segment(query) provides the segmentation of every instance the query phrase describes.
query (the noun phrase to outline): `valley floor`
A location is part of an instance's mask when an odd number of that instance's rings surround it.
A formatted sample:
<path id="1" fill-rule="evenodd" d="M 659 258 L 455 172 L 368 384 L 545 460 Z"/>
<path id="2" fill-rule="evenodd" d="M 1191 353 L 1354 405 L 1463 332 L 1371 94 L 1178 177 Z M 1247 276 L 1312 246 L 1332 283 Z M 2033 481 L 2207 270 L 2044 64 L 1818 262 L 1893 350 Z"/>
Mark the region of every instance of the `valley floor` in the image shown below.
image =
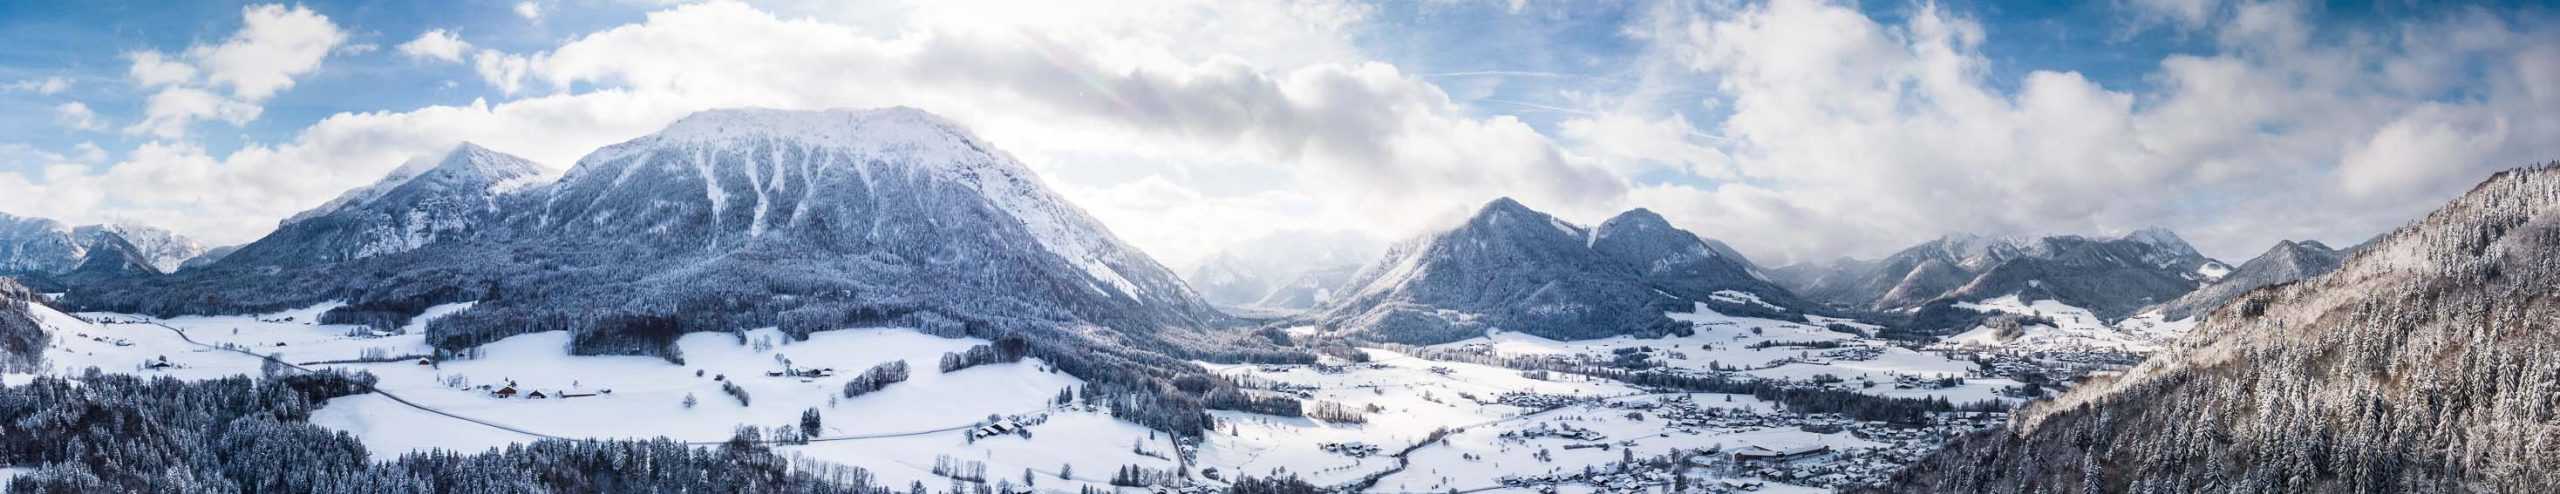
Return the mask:
<path id="1" fill-rule="evenodd" d="M 1362 487 L 1379 492 L 1624 491 L 1691 481 L 1708 490 L 1816 491 L 1871 482 L 1955 432 L 1998 424 L 2000 414 L 1940 413 L 1927 424 L 1861 422 L 1828 413 L 1799 413 L 1748 394 L 1673 392 L 1569 372 L 1535 372 L 1485 363 L 1522 359 L 1627 366 L 1688 375 L 1723 375 L 1898 398 L 1923 398 L 1998 408 L 2020 401 L 2002 393 L 2019 382 L 1990 376 L 1972 360 L 1882 343 L 1862 334 L 1874 328 L 1839 319 L 1811 324 L 1720 315 L 1705 309 L 1673 315 L 1699 330 L 1691 336 L 1655 339 L 1619 338 L 1564 342 L 1505 332 L 1414 351 L 1471 358 L 1438 360 L 1387 349 L 1367 349 L 1367 362 L 1329 360 L 1313 365 L 1202 365 L 1259 393 L 1287 395 L 1332 412 L 1295 418 L 1216 410 L 1216 429 L 1197 443 L 1183 444 L 1078 402 L 1058 404 L 1058 395 L 1083 383 L 1035 359 L 939 372 L 936 359 L 985 341 L 936 337 L 904 328 L 862 328 L 820 332 L 795 342 L 774 329 L 685 335 L 678 343 L 683 365 L 652 357 L 571 356 L 565 332 L 536 333 L 499 340 L 453 360 L 422 361 L 424 323 L 471 306 L 439 306 L 398 332 L 313 323 L 328 305 L 274 314 L 159 319 L 123 314 L 66 314 L 38 309 L 57 336 L 46 356 L 53 373 L 76 374 L 85 369 L 196 379 L 267 372 L 268 356 L 306 368 L 358 369 L 378 375 L 380 392 L 334 399 L 314 413 L 313 424 L 354 434 L 379 456 L 434 449 L 479 451 L 542 438 L 669 438 L 708 445 L 727 440 L 739 426 L 796 427 L 804 410 L 818 410 L 824 423 L 808 444 L 777 445 L 788 456 L 869 469 L 884 486 L 1008 480 L 1043 491 L 1104 488 L 1123 467 L 1190 472 L 1212 484 L 1242 476 L 1296 475 L 1320 486 Z M 861 397 L 841 397 L 844 383 L 868 367 L 895 360 L 907 361 L 914 377 Z M 1739 451 L 1787 452 L 1787 457 L 1736 459 Z M 822 376 L 778 375 L 785 369 L 832 369 Z M 1002 434 L 981 434 L 995 422 L 1009 426 Z M 0 376 L 14 386 L 33 376 Z"/>

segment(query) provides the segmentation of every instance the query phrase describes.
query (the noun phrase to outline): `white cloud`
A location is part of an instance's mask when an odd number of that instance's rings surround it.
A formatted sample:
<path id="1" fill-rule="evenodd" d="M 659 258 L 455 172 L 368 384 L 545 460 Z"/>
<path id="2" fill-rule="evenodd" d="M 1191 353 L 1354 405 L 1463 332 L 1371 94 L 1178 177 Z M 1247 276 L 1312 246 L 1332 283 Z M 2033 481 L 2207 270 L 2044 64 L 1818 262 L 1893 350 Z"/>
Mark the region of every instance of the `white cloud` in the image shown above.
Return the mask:
<path id="1" fill-rule="evenodd" d="M 102 162 L 107 158 L 107 154 L 105 150 L 93 142 L 86 141 L 74 146 L 74 150 L 77 154 L 75 159 L 81 162 L 92 163 Z"/>
<path id="2" fill-rule="evenodd" d="M 476 72 L 489 85 L 500 90 L 503 94 L 512 95 L 522 89 L 531 69 L 532 61 L 526 57 L 509 54 L 495 50 L 483 49 L 471 58 Z"/>
<path id="3" fill-rule="evenodd" d="M 128 53 L 126 57 L 132 62 L 128 75 L 136 84 L 147 87 L 152 87 L 186 83 L 194 80 L 198 73 L 194 67 L 183 62 L 171 59 L 156 51 L 145 50 Z"/>
<path id="4" fill-rule="evenodd" d="M 511 101 L 334 115 L 277 144 L 253 144 L 219 158 L 188 144 L 148 143 L 105 167 L 47 167 L 42 174 L 0 174 L 0 210 L 78 219 L 109 215 L 163 224 L 225 243 L 248 240 L 285 216 L 378 177 L 403 160 L 468 140 L 558 166 L 702 108 L 741 106 L 796 108 L 914 106 L 954 118 L 1036 168 L 1048 182 L 1128 240 L 1176 266 L 1221 247 L 1283 229 L 1405 235 L 1504 194 L 1585 222 L 1639 204 L 1774 263 L 1811 256 L 1874 255 L 1943 233 L 2101 233 L 2154 224 L 2176 227 L 2214 254 L 2253 254 L 2278 237 L 2353 242 L 2431 207 L 2492 169 L 2550 157 L 2560 126 L 2541 109 L 2560 107 L 2560 63 L 2550 33 L 2484 15 L 2418 21 L 2325 43 L 2299 9 L 2215 6 L 2202 26 L 2213 48 L 2161 59 L 2142 88 L 2113 87 L 2069 71 L 2035 70 L 2001 81 L 1982 52 L 1992 33 L 1957 15 L 1928 5 L 1884 23 L 1850 7 L 1801 1 L 1705 8 L 1671 3 L 1629 27 L 1651 55 L 1635 62 L 1650 80 L 1625 95 L 1581 95 L 1604 109 L 1558 122 L 1552 138 L 1520 120 L 1467 108 L 1427 79 L 1365 56 L 1353 41 L 1368 13 L 1356 3 L 1150 1 L 1112 10 L 1046 3 L 994 6 L 972 1 L 820 7 L 774 13 L 734 3 L 688 4 L 539 50 L 511 53 L 461 44 L 422 55 L 401 44 L 404 56 L 468 63 Z M 133 80 L 158 90 L 131 131 L 176 137 L 190 120 L 254 120 L 259 103 L 217 90 L 242 87 L 153 52 L 134 53 Z M 1625 177 L 1668 170 L 1684 180 L 1634 185 Z M 1662 86 L 1700 80 L 1711 96 Z"/>
<path id="5" fill-rule="evenodd" d="M 244 27 L 219 45 L 192 47 L 188 53 L 205 72 L 209 83 L 229 86 L 235 96 L 248 101 L 262 100 L 294 85 L 294 78 L 316 70 L 327 55 L 348 37 L 328 18 L 301 6 L 257 5 L 243 8 Z"/>
<path id="6" fill-rule="evenodd" d="M 327 18 L 302 6 L 255 5 L 242 8 L 243 27 L 219 44 L 190 46 L 182 62 L 152 49 L 125 54 L 132 63 L 127 75 L 139 86 L 160 89 L 147 100 L 144 119 L 124 129 L 127 133 L 144 133 L 171 140 L 185 136 L 190 125 L 199 120 L 214 119 L 240 125 L 255 119 L 263 112 L 262 102 L 295 84 L 295 78 L 317 71 L 322 61 L 345 41 L 348 36 Z M 228 86 L 228 95 L 213 92 L 219 86 Z"/>
<path id="7" fill-rule="evenodd" d="M 98 120 L 97 116 L 85 103 L 75 101 L 58 104 L 55 108 L 56 121 L 66 127 L 77 130 L 95 130 L 103 126 Z"/>
<path id="8" fill-rule="evenodd" d="M 1658 206 L 1710 235 L 1725 234 L 1765 261 L 1844 254 L 1877 255 L 1946 232 L 2021 233 L 2107 233 L 2156 224 L 2178 228 L 2212 255 L 2251 255 L 2281 237 L 2351 243 L 2405 221 L 2497 169 L 2549 158 L 2560 135 L 2560 120 L 2528 108 L 2547 108 L 2548 86 L 2528 70 L 2498 70 L 2552 40 L 2552 33 L 2514 33 L 2521 26 L 2486 14 L 2399 21 L 2385 29 L 2344 35 L 2344 43 L 2322 43 L 2303 8 L 2286 3 L 2234 6 L 2227 21 L 2210 23 L 2221 8 L 2210 2 L 2175 4 L 2169 13 L 2211 25 L 2215 51 L 2164 58 L 2145 93 L 2105 87 L 2077 73 L 2031 69 L 2016 81 L 1995 81 L 1983 52 L 1984 30 L 1972 21 L 1927 4 L 1897 24 L 1880 22 L 1849 6 L 1801 0 L 1782 0 L 1723 9 L 1665 8 L 1643 37 L 1671 46 L 1663 52 L 1714 83 L 1718 95 L 1706 104 L 1731 109 L 1729 116 L 1706 131 L 1732 140 L 1689 139 L 1728 153 L 1748 185 L 1662 186 L 1637 191 L 1636 202 Z M 2462 67 L 2480 67 L 2481 81 L 2411 75 L 2471 73 Z M 2460 97 L 2445 96 L 2453 83 L 2475 90 Z"/>
<path id="9" fill-rule="evenodd" d="M 531 1 L 525 1 L 517 3 L 513 6 L 512 11 L 517 15 L 527 20 L 539 20 L 542 14 L 541 8 L 538 3 Z"/>
<path id="10" fill-rule="evenodd" d="M 188 126 L 197 120 L 212 119 L 239 125 L 256 119 L 264 111 L 261 106 L 235 100 L 203 89 L 191 87 L 168 87 L 160 90 L 147 100 L 144 119 L 124 129 L 127 133 L 144 133 L 164 139 L 174 139 L 186 136 Z"/>
<path id="11" fill-rule="evenodd" d="M 444 29 L 434 29 L 422 33 L 415 39 L 397 46 L 398 51 L 408 57 L 421 60 L 438 60 L 451 63 L 462 62 L 464 55 L 471 49 L 471 44 L 462 40 L 456 35 Z"/>
<path id="12" fill-rule="evenodd" d="M 31 92 L 43 95 L 51 95 L 60 93 L 70 88 L 71 82 L 68 78 L 55 76 L 41 79 L 33 79 L 4 83 L 0 83 L 0 90 Z"/>

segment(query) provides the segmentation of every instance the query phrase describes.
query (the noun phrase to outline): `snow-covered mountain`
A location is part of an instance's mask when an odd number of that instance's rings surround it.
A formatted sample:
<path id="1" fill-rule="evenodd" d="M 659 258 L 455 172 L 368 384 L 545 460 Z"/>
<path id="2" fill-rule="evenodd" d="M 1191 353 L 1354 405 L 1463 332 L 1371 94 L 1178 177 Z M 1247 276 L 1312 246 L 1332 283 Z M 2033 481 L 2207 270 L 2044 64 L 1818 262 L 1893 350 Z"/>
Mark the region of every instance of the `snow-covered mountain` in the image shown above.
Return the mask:
<path id="1" fill-rule="evenodd" d="M 77 266 L 85 254 L 86 246 L 73 233 L 72 228 L 57 221 L 43 218 L 21 217 L 0 213 L 0 272 L 64 273 Z"/>
<path id="2" fill-rule="evenodd" d="M 1876 311 L 1909 311 L 1936 303 L 1985 300 L 2012 294 L 2031 299 L 2055 299 L 2110 320 L 2123 318 L 2144 307 L 2165 302 L 2189 292 L 2229 268 L 2202 255 L 2173 233 L 2160 229 L 2143 229 L 2119 238 L 2094 238 L 2070 235 L 2033 238 L 1952 235 L 1915 246 L 1876 262 L 1846 261 L 1781 269 L 1778 277 L 1809 298 L 1843 306 Z"/>
<path id="3" fill-rule="evenodd" d="M 496 213 L 496 198 L 541 179 L 543 168 L 533 162 L 464 142 L 440 155 L 411 160 L 378 182 L 348 192 L 320 206 L 284 220 L 274 232 L 225 256 L 225 261 L 259 265 L 286 265 L 334 262 L 409 251 L 447 237 L 463 233 Z"/>
<path id="4" fill-rule="evenodd" d="M 132 247 L 132 252 L 140 256 L 146 264 L 161 272 L 173 271 L 184 261 L 202 254 L 205 249 L 198 241 L 159 228 L 126 224 L 114 224 L 71 226 L 51 219 L 13 216 L 0 212 L 0 272 L 59 274 L 69 273 L 88 259 L 91 247 L 110 236 Z"/>
<path id="5" fill-rule="evenodd" d="M 1206 301 L 1225 306 L 1277 309 L 1308 309 L 1331 299 L 1342 283 L 1361 267 L 1375 260 L 1384 248 L 1384 243 L 1368 235 L 1349 231 L 1283 231 L 1240 242 L 1213 255 L 1188 271 L 1187 281 Z"/>
<path id="6" fill-rule="evenodd" d="M 2298 241 L 2286 240 L 2279 242 L 2267 251 L 2243 264 L 2227 276 L 2161 306 L 2162 315 L 2169 320 L 2183 320 L 2209 312 L 2251 290 L 2270 285 L 2292 282 L 2328 273 L 2338 267 L 2351 252 L 2333 249 L 2317 241 L 2309 240 Z"/>
<path id="7" fill-rule="evenodd" d="M 1466 222 L 1450 229 L 1399 243 L 1382 259 L 1354 275 L 1346 287 L 1349 294 L 1321 308 L 1316 319 L 1321 326 L 1362 338 L 1413 343 L 1437 343 L 1479 336 L 1494 328 L 1557 339 L 1576 339 L 1623 335 L 1655 335 L 1685 332 L 1688 327 L 1665 316 L 1666 312 L 1686 312 L 1702 302 L 1717 310 L 1802 319 L 1805 303 L 1757 274 L 1757 269 L 1645 209 L 1630 210 L 1591 229 L 1571 224 L 1503 197 L 1489 203 Z"/>
<path id="8" fill-rule="evenodd" d="M 94 283 L 111 280 L 136 279 L 148 278 L 163 274 L 148 255 L 140 248 L 119 235 L 100 235 L 93 238 L 80 265 L 59 278 L 73 284 Z"/>
<path id="9" fill-rule="evenodd" d="M 163 273 L 175 271 L 187 260 L 200 256 L 207 250 L 203 244 L 193 239 L 160 228 L 127 224 L 105 224 L 78 227 L 74 229 L 75 236 L 85 243 L 93 244 L 103 237 L 112 236 L 131 247 L 131 251 L 156 270 Z"/>
<path id="10" fill-rule="evenodd" d="M 2057 489 L 2098 492 L 2534 492 L 2560 485 L 2560 459 L 2545 442 L 2560 425 L 2551 411 L 2560 398 L 2551 355 L 2560 352 L 2560 162 L 2499 173 L 2441 208 L 2357 251 L 2329 274 L 2249 292 L 2214 310 L 2195 331 L 2216 337 L 2188 340 L 2174 351 L 2158 354 L 2118 378 L 2096 381 L 2019 413 L 2008 431 L 1970 435 L 1898 475 L 1890 492 L 2013 492 Z"/>
<path id="11" fill-rule="evenodd" d="M 1042 185 L 1027 167 L 947 120 L 910 108 L 856 111 L 713 110 L 682 118 L 661 131 L 596 150 L 552 184 L 521 186 L 536 169 L 529 163 L 467 144 L 428 165 L 416 165 L 292 221 L 209 268 L 180 271 L 173 282 L 73 295 L 93 307 L 157 313 L 272 311 L 329 300 L 350 302 L 328 316 L 333 321 L 395 326 L 429 305 L 479 299 L 478 306 L 429 327 L 434 342 L 454 349 L 540 328 L 577 329 L 581 352 L 656 352 L 680 333 L 776 324 L 795 331 L 860 324 L 903 324 L 950 332 L 1083 323 L 1140 333 L 1166 327 L 1197 328 L 1225 320 L 1171 272 Z M 220 294 L 221 307 L 207 306 L 173 288 Z"/>

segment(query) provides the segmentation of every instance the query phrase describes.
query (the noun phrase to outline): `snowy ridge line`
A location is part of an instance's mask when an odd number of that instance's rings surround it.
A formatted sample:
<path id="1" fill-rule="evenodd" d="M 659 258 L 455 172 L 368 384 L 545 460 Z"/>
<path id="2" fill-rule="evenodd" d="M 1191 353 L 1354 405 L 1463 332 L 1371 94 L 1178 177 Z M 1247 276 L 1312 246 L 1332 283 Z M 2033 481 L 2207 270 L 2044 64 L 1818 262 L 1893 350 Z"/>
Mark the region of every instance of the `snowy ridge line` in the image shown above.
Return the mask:
<path id="1" fill-rule="evenodd" d="M 422 411 L 494 429 L 538 438 L 577 441 L 591 441 L 597 438 L 566 437 L 539 432 L 446 411 L 412 402 L 369 383 L 365 387 L 369 392 L 380 395 L 394 402 Z M 841 436 L 808 438 L 805 442 L 828 442 L 909 437 L 952 432 L 974 428 L 976 423 L 926 430 L 862 434 Z M 171 331 L 187 343 L 205 348 L 242 354 L 304 372 L 315 373 L 319 371 L 301 365 L 239 349 L 206 344 L 193 340 L 184 330 L 153 320 L 148 323 Z M 677 443 L 690 446 L 716 446 L 731 443 L 727 440 L 711 441 L 694 441 L 676 440 Z M 754 443 L 764 445 L 777 445 L 796 444 L 767 438 Z M 1049 406 L 1023 413 L 1052 410 L 1059 407 Z"/>

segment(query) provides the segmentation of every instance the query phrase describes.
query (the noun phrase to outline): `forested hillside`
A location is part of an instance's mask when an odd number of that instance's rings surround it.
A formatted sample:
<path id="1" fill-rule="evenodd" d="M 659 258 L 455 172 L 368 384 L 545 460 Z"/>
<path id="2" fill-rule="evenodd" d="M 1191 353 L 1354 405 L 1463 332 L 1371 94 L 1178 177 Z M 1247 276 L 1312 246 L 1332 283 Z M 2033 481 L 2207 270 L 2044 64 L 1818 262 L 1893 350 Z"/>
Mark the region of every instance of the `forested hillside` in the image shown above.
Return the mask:
<path id="1" fill-rule="evenodd" d="M 1901 474 L 1889 491 L 1924 492 L 2553 492 L 2560 489 L 2560 358 L 2560 257 L 2560 163 L 2499 173 L 2454 202 L 2360 250 L 2332 274 L 2250 293 L 2216 311 L 2198 333 L 2216 335 L 2154 358 L 2112 382 L 2091 384 L 2020 413 L 2011 428 L 1969 436 Z"/>

